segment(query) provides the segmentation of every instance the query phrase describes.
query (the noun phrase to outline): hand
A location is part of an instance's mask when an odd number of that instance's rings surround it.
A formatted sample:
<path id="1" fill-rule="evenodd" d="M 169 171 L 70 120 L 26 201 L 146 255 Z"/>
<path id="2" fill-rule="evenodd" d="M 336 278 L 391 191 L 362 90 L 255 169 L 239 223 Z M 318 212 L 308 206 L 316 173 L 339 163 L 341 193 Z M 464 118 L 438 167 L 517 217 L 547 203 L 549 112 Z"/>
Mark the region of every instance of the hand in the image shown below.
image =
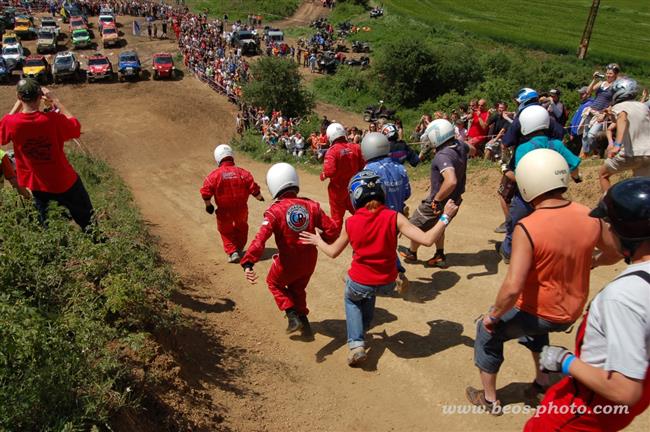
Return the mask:
<path id="1" fill-rule="evenodd" d="M 495 326 L 498 321 L 498 319 L 494 319 L 489 313 L 482 316 L 482 324 L 488 333 L 492 334 L 494 332 Z"/>
<path id="2" fill-rule="evenodd" d="M 51 90 L 46 87 L 41 87 L 41 92 L 43 96 L 43 98 L 52 102 L 56 101 L 58 99 L 55 94 Z"/>
<path id="3" fill-rule="evenodd" d="M 207 205 L 206 204 L 205 211 L 209 214 L 213 214 L 215 210 L 214 206 L 211 204 Z"/>
<path id="4" fill-rule="evenodd" d="M 325 181 L 326 178 L 324 172 L 321 172 L 320 177 L 320 181 Z"/>
<path id="5" fill-rule="evenodd" d="M 446 214 L 450 219 L 454 217 L 457 214 L 459 207 L 452 199 L 448 200 L 444 207 L 444 214 Z"/>
<path id="6" fill-rule="evenodd" d="M 552 346 L 544 346 L 542 352 L 540 356 L 540 370 L 544 371 L 555 372 L 562 372 L 562 364 L 566 357 L 573 354 L 564 347 L 550 345 Z"/>
<path id="7" fill-rule="evenodd" d="M 315 233 L 311 233 L 306 231 L 301 232 L 299 236 L 300 238 L 300 244 L 317 246 L 319 241 L 321 240 L 321 238 L 319 232 L 318 233 L 317 229 Z"/>
<path id="8" fill-rule="evenodd" d="M 433 211 L 434 216 L 438 216 L 442 214 L 444 210 L 444 206 L 445 207 L 443 203 L 434 199 L 431 204 L 431 207 Z"/>
<path id="9" fill-rule="evenodd" d="M 255 197 L 258 201 L 262 202 L 266 201 L 265 200 L 262 194 L 259 194 L 259 195 Z"/>
<path id="10" fill-rule="evenodd" d="M 245 276 L 248 282 L 253 285 L 257 283 L 258 276 L 256 275 L 255 271 L 251 268 L 246 268 L 245 271 Z"/>

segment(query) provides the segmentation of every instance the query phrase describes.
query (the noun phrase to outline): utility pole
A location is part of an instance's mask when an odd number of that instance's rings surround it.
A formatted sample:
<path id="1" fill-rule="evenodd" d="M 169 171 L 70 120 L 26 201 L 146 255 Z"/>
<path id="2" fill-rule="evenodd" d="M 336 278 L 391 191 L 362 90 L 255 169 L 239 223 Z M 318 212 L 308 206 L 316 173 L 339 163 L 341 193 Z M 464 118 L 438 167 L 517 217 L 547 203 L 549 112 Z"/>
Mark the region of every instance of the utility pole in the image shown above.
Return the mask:
<path id="1" fill-rule="evenodd" d="M 593 0 L 589 15 L 587 21 L 581 40 L 577 53 L 577 57 L 582 60 L 586 57 L 589 44 L 593 28 L 596 18 L 598 10 L 600 4 L 600 0 Z"/>

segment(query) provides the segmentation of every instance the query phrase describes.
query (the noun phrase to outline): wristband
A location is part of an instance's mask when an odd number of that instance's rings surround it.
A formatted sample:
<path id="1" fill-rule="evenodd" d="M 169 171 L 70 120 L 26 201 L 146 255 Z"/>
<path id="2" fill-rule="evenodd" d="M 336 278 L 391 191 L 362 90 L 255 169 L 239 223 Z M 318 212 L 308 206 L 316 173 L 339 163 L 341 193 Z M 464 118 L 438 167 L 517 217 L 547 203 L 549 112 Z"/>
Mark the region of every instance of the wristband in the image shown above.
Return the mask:
<path id="1" fill-rule="evenodd" d="M 576 360 L 576 356 L 574 354 L 570 354 L 563 360 L 562 365 L 562 373 L 565 375 L 570 375 L 569 368 L 573 361 Z"/>
<path id="2" fill-rule="evenodd" d="M 252 270 L 254 266 L 253 263 L 249 262 L 242 264 L 242 266 L 244 269 L 245 270 Z"/>
<path id="3" fill-rule="evenodd" d="M 621 148 L 622 145 L 620 144 L 622 143 L 614 142 L 613 145 L 614 148 Z"/>
<path id="4" fill-rule="evenodd" d="M 448 215 L 444 214 L 443 214 L 439 217 L 439 221 L 440 221 L 446 226 L 450 223 L 450 219 Z"/>

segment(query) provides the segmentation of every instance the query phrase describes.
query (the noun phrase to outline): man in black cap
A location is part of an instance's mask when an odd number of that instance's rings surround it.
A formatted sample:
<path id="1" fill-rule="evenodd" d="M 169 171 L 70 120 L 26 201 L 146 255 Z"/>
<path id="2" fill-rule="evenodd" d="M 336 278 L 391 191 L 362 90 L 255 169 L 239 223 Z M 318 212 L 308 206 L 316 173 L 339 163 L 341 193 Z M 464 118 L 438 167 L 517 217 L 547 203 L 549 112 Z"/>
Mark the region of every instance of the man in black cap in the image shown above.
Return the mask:
<path id="1" fill-rule="evenodd" d="M 48 204 L 53 200 L 68 209 L 73 219 L 85 231 L 91 223 L 93 208 L 87 192 L 81 180 L 67 159 L 63 150 L 64 142 L 80 136 L 80 124 L 53 93 L 30 78 L 20 80 L 17 86 L 17 100 L 11 111 L 0 120 L 0 145 L 13 144 L 19 184 L 30 189 L 42 224 L 46 220 Z M 41 101 L 48 103 L 54 109 L 49 112 L 41 111 Z"/>

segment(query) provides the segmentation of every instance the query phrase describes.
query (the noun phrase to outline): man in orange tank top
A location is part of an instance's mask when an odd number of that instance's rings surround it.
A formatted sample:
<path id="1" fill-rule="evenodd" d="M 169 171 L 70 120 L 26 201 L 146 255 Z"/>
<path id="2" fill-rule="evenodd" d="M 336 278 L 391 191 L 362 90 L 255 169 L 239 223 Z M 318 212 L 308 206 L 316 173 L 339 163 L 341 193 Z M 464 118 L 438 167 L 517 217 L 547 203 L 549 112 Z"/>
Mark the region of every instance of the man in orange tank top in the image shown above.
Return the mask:
<path id="1" fill-rule="evenodd" d="M 596 247 L 608 255 L 615 255 L 614 240 L 600 221 L 590 217 L 588 207 L 564 199 L 562 194 L 566 191 L 570 176 L 569 166 L 560 153 L 550 149 L 537 149 L 526 154 L 519 163 L 516 178 L 522 197 L 534 207 L 533 213 L 519 222 L 514 230 L 512 259 L 506 276 L 494 304 L 477 324 L 474 358 L 484 389 L 466 388 L 466 395 L 469 401 L 496 415 L 502 413 L 496 393 L 497 374 L 503 361 L 503 346 L 507 340 L 517 339 L 532 352 L 537 374 L 529 393 L 543 393 L 549 384 L 547 375 L 538 371 L 539 356 L 544 346 L 549 344 L 549 333 L 567 330 L 579 318 L 588 296 L 592 253 Z"/>

